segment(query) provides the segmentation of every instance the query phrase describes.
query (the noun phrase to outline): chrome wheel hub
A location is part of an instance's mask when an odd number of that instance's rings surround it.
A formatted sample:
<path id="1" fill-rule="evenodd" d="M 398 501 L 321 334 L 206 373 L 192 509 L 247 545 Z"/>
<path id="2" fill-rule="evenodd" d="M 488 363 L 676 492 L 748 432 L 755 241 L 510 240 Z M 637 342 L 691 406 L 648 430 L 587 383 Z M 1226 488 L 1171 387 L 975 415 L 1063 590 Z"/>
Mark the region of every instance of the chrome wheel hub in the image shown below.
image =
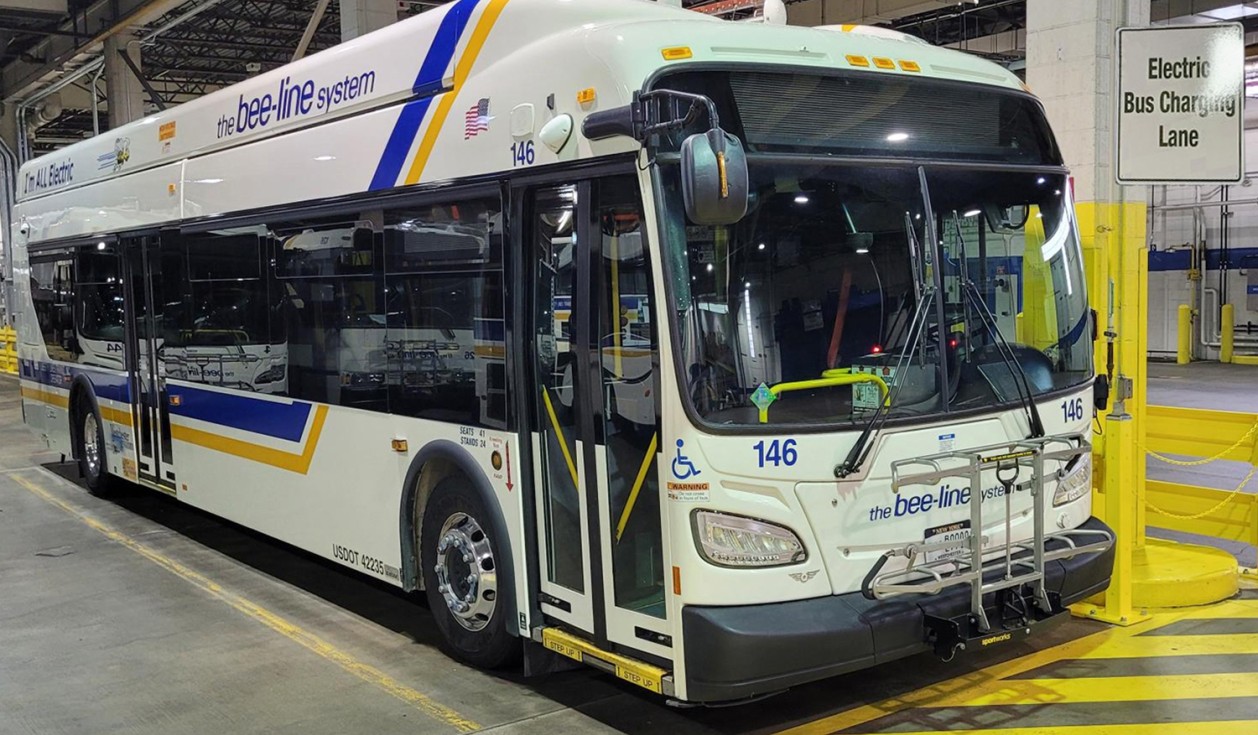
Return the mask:
<path id="1" fill-rule="evenodd" d="M 477 521 L 469 515 L 460 512 L 452 515 L 443 524 L 438 540 L 435 570 L 439 592 L 456 621 L 468 631 L 480 631 L 490 622 L 496 606 L 497 590 L 496 565 L 487 535 Z"/>
<path id="2" fill-rule="evenodd" d="M 83 430 L 82 445 L 85 463 L 89 474 L 95 476 L 100 472 L 101 453 L 98 441 L 98 424 L 94 413 L 88 413 L 83 422 Z"/>

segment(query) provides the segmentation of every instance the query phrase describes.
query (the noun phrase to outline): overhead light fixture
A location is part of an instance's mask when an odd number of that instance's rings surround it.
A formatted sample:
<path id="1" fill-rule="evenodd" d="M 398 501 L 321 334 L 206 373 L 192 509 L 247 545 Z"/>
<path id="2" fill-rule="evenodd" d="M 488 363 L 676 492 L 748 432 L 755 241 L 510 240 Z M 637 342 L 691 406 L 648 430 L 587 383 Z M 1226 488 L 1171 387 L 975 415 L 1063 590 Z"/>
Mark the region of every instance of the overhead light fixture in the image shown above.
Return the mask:
<path id="1" fill-rule="evenodd" d="M 807 204 L 810 200 L 807 194 L 801 193 L 796 195 L 794 199 L 795 203 L 800 204 Z"/>
<path id="2" fill-rule="evenodd" d="M 869 254 L 869 249 L 865 247 L 859 247 L 855 249 L 855 254 Z"/>
<path id="3" fill-rule="evenodd" d="M 904 132 L 895 132 L 886 136 L 886 141 L 896 143 L 905 141 L 909 139 L 909 134 Z"/>
<path id="4" fill-rule="evenodd" d="M 759 243 L 759 244 L 757 249 L 762 251 L 766 249 L 766 244 L 764 243 Z"/>
<path id="5" fill-rule="evenodd" d="M 981 209 L 972 209 L 966 212 L 962 215 L 967 218 L 975 217 L 981 214 Z"/>

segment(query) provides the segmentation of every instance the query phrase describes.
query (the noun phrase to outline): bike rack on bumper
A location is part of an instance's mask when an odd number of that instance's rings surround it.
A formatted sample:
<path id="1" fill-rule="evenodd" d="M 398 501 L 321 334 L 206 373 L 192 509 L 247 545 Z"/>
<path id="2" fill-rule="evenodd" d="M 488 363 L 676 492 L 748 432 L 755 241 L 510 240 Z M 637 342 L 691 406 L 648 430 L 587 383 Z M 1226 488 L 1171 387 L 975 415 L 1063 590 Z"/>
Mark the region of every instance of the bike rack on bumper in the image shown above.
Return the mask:
<path id="1" fill-rule="evenodd" d="M 1065 612 L 1058 597 L 1045 590 L 1046 563 L 1108 550 L 1115 542 L 1112 533 L 1103 530 L 1073 529 L 1048 534 L 1044 533 L 1046 482 L 1060 477 L 1071 462 L 1091 450 L 1086 435 L 1072 434 L 1017 441 L 896 461 L 891 465 L 893 493 L 914 485 L 937 485 L 945 479 L 959 478 L 970 482 L 970 537 L 936 542 L 913 542 L 884 551 L 862 582 L 862 594 L 868 599 L 883 599 L 912 594 L 936 595 L 946 588 L 964 584 L 970 587 L 969 613 L 949 618 L 926 615 L 926 629 L 938 655 L 948 660 L 971 641 L 981 639 L 983 644 L 1010 639 L 1013 631 L 1030 632 L 1030 626 Z M 984 469 L 993 469 L 1004 491 L 1004 544 L 985 545 L 981 477 Z M 1012 498 L 1015 490 L 1029 490 L 1034 517 L 1032 539 L 1012 541 Z M 998 598 L 1002 629 L 994 635 L 983 596 L 993 594 Z M 900 570 L 882 573 L 888 560 L 905 556 L 908 565 Z M 1060 468 L 1045 476 L 1045 462 L 1056 462 Z M 930 556 L 959 550 L 964 552 L 930 560 Z M 1031 477 L 1019 485 L 1018 480 L 1028 469 Z"/>

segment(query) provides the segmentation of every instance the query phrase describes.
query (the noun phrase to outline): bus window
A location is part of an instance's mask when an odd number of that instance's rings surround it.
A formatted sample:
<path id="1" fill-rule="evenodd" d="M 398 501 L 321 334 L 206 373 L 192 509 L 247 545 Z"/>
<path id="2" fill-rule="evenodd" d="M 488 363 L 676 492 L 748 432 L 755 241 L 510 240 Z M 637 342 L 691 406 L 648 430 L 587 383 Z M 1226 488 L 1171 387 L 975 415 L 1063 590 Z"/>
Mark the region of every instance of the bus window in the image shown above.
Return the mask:
<path id="1" fill-rule="evenodd" d="M 168 332 L 164 351 L 169 375 L 180 375 L 186 380 L 252 391 L 284 393 L 286 389 L 287 352 L 284 340 L 273 337 L 273 332 L 281 331 L 272 325 L 269 293 L 262 267 L 264 241 L 256 229 L 244 231 L 224 231 L 184 238 L 186 266 L 164 276 L 167 283 L 187 278 L 184 298 L 166 298 L 164 309 Z"/>
<path id="2" fill-rule="evenodd" d="M 386 316 L 384 354 L 387 365 L 385 377 L 391 412 L 405 415 L 500 427 L 506 426 L 505 370 L 505 332 L 503 327 L 502 238 L 501 208 L 497 199 L 474 199 L 386 212 L 384 238 Z"/>
<path id="3" fill-rule="evenodd" d="M 124 370 L 123 347 L 125 339 L 125 311 L 119 254 L 113 246 L 98 246 L 81 250 L 76 257 L 77 283 L 75 322 L 80 364 Z"/>
<path id="4" fill-rule="evenodd" d="M 384 341 L 385 311 L 376 253 L 376 234 L 367 222 L 339 222 L 277 228 L 273 238 L 275 278 L 273 299 L 281 308 L 287 339 L 288 393 L 295 398 L 380 411 L 388 411 L 385 383 L 386 362 Z"/>
<path id="5" fill-rule="evenodd" d="M 50 359 L 55 361 L 76 362 L 80 351 L 74 329 L 73 311 L 74 291 L 72 274 L 73 262 L 68 253 L 45 259 L 31 259 L 31 293 L 41 333 Z"/>

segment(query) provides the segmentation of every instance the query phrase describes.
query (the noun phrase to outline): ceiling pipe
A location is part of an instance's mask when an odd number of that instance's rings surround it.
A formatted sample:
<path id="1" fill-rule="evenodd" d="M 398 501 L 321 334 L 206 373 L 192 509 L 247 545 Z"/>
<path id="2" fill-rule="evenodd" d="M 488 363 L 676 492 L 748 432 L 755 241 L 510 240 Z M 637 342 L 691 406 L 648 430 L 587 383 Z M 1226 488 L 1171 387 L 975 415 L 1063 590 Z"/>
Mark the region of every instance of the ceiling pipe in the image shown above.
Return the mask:
<path id="1" fill-rule="evenodd" d="M 88 47 L 98 42 L 102 45 L 101 53 L 48 86 L 18 102 L 16 108 L 19 124 L 19 134 L 23 141 L 18 152 L 19 161 L 24 162 L 29 159 L 31 154 L 29 136 L 26 126 L 29 111 L 42 100 L 89 74 L 95 73 L 95 79 L 99 79 L 100 74 L 104 67 L 103 48 L 103 40 L 126 28 L 125 24 L 120 23 L 98 36 Z M 150 44 L 156 40 L 159 35 L 209 9 L 220 4 L 224 0 L 206 0 L 206 1 L 145 33 L 139 39 L 141 44 Z M 98 109 L 94 101 L 94 132 L 99 135 Z M 163 0 L 159 0 L 145 7 L 152 7 Z"/>

